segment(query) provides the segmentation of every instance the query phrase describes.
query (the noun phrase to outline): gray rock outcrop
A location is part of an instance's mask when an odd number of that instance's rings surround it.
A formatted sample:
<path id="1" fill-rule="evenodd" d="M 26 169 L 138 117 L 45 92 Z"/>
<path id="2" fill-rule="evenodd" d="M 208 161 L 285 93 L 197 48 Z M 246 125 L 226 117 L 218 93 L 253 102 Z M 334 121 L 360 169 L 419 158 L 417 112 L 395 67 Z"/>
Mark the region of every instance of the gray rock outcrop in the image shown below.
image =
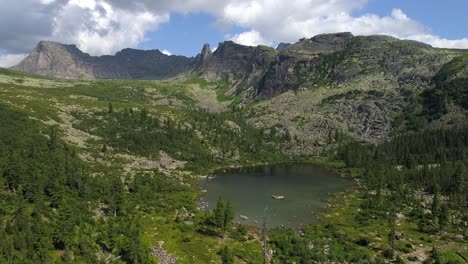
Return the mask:
<path id="1" fill-rule="evenodd" d="M 150 50 L 146 51 L 133 49 L 125 49 L 113 55 L 108 55 L 96 57 L 83 52 L 74 45 L 68 45 L 47 41 L 41 41 L 30 53 L 26 58 L 13 68 L 22 71 L 56 78 L 71 79 L 85 78 L 110 79 L 160 79 L 173 76 L 188 70 L 189 66 L 193 59 L 182 56 L 169 56 L 164 54 L 158 50 Z"/>

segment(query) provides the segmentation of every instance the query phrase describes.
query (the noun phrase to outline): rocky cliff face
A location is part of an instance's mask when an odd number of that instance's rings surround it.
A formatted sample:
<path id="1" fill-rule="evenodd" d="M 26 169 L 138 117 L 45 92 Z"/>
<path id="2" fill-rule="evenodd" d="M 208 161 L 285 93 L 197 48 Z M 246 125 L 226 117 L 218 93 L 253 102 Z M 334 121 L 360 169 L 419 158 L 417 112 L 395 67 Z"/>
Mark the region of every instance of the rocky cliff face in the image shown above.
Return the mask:
<path id="1" fill-rule="evenodd" d="M 277 54 L 276 50 L 270 47 L 264 46 L 258 46 L 256 47 L 240 45 L 230 41 L 220 43 L 214 54 L 208 53 L 205 46 L 202 51 L 196 58 L 191 72 L 197 76 L 212 81 L 221 81 L 229 84 L 231 88 L 227 93 L 245 94 L 243 96 L 248 97 L 253 94 L 261 78 Z"/>
<path id="2" fill-rule="evenodd" d="M 97 57 L 91 56 L 81 51 L 74 45 L 66 45 L 54 42 L 42 41 L 31 52 L 26 58 L 13 68 L 22 71 L 51 77 L 68 79 L 87 78 L 112 79 L 158 79 L 170 77 L 188 70 L 189 66 L 193 59 L 181 56 L 168 56 L 162 53 L 158 50 L 151 50 L 147 51 L 131 49 L 125 49 L 112 56 L 109 55 Z"/>
<path id="3" fill-rule="evenodd" d="M 388 36 L 354 36 L 350 33 L 337 33 L 320 35 L 291 44 L 281 43 L 276 50 L 271 48 L 262 46 L 254 47 L 243 46 L 229 41 L 221 43 L 218 48 L 213 54 L 203 51 L 197 58 L 198 64 L 192 72 L 203 78 L 213 81 L 223 80 L 231 85 L 230 93 L 243 94 L 246 98 L 259 100 L 273 97 L 290 90 L 308 89 L 320 86 L 335 86 L 354 84 L 361 87 L 381 89 L 388 88 L 400 88 L 423 89 L 429 87 L 433 77 L 441 67 L 459 54 L 455 51 L 440 50 L 419 42 L 399 40 Z"/>
<path id="4" fill-rule="evenodd" d="M 31 52 L 26 58 L 13 68 L 22 71 L 51 77 L 64 78 L 66 79 L 83 77 L 88 78 L 92 78 L 94 75 L 93 65 L 89 64 L 90 56 L 82 52 L 74 45 L 65 45 L 53 42 L 41 41 Z"/>
<path id="5" fill-rule="evenodd" d="M 164 78 L 184 73 L 228 86 L 225 95 L 236 95 L 247 101 L 269 99 L 251 108 L 253 118 L 249 122 L 267 128 L 280 125 L 287 128 L 292 134 L 306 140 L 304 152 L 308 152 L 307 146 L 322 142 L 330 130 L 345 131 L 358 140 L 374 142 L 385 138 L 396 128 L 395 121 L 399 120 L 406 124 L 408 117 L 400 117 L 413 105 L 411 116 L 420 118 L 429 113 L 440 120 L 434 123 L 436 127 L 445 127 L 451 123 L 468 124 L 468 59 L 466 51 L 437 49 L 419 42 L 400 40 L 386 36 L 354 36 L 350 33 L 321 34 L 311 38 L 305 38 L 293 44 L 281 44 L 275 49 L 264 46 L 253 47 L 240 45 L 230 41 L 220 43 L 216 51 L 212 52 L 209 45 L 205 44 L 200 54 L 193 59 L 180 56 L 166 56 L 157 50 L 149 51 L 125 49 L 113 56 L 94 57 L 84 53 L 73 45 L 66 45 L 50 42 L 42 42 L 15 68 L 23 71 L 60 78 L 99 78 L 154 79 Z"/>
<path id="6" fill-rule="evenodd" d="M 221 42 L 213 54 L 205 55 L 204 48 L 201 54 L 197 56 L 195 64 L 197 65 L 192 71 L 193 74 L 210 81 L 221 81 L 229 84 L 231 88 L 228 93 L 244 94 L 244 96 L 248 97 L 253 94 L 261 78 L 278 53 L 275 49 L 265 46 L 259 46 L 255 47 L 239 45 L 231 41 Z M 198 66 L 203 64 L 203 68 Z"/>
<path id="7" fill-rule="evenodd" d="M 280 52 L 287 48 L 287 47 L 291 45 L 292 44 L 288 43 L 281 42 L 281 44 L 280 42 L 276 48 L 276 50 Z"/>
<path id="8" fill-rule="evenodd" d="M 357 87 L 369 89 L 401 88 L 422 89 L 429 87 L 432 79 L 442 66 L 461 54 L 454 51 L 435 49 L 428 45 L 412 41 L 405 41 L 386 36 L 354 36 L 350 33 L 321 34 L 311 38 L 305 38 L 293 44 L 280 43 L 276 49 L 264 46 L 253 47 L 240 45 L 231 41 L 221 42 L 213 54 L 209 45 L 205 44 L 200 54 L 193 58 L 163 55 L 159 50 L 146 51 L 131 49 L 125 49 L 112 56 L 94 57 L 82 52 L 75 45 L 67 45 L 51 42 L 40 42 L 27 58 L 14 68 L 22 71 L 59 78 L 86 78 L 159 79 L 175 76 L 180 73 L 187 72 L 211 81 L 222 81 L 230 85 L 229 93 L 235 93 L 249 100 L 259 100 L 276 96 L 290 90 L 310 89 L 315 87 L 328 86 L 338 87 L 352 84 Z"/>
<path id="9" fill-rule="evenodd" d="M 203 61 L 204 66 L 195 70 L 199 75 L 209 80 L 219 80 L 221 79 L 232 82 L 243 78 L 248 72 L 248 63 L 255 49 L 254 47 L 245 46 L 237 44 L 231 41 L 227 41 L 219 44 L 219 45 L 215 52 L 209 58 L 201 56 L 207 60 Z"/>
<path id="10" fill-rule="evenodd" d="M 329 131 L 344 131 L 359 141 L 375 142 L 385 139 L 396 129 L 407 124 L 414 117 L 421 119 L 439 118 L 431 126 L 440 127 L 466 124 L 468 119 L 467 58 L 467 51 L 436 49 L 420 42 L 399 40 L 388 36 L 352 36 L 349 32 L 316 36 L 310 39 L 304 39 L 281 50 L 269 64 L 250 95 L 255 100 L 269 99 L 251 109 L 256 113 L 251 122 L 267 128 L 282 125 L 299 138 L 309 140 L 301 149 L 296 149 L 300 153 L 308 153 L 314 144 L 321 144 Z M 409 110 L 415 112 L 406 117 L 405 112 Z M 430 110 L 435 107 L 441 111 Z"/>
<path id="11" fill-rule="evenodd" d="M 455 54 L 435 49 L 429 46 L 414 42 L 398 40 L 394 38 L 383 36 L 353 37 L 349 32 L 340 34 L 324 35 L 317 36 L 310 39 L 305 39 L 284 49 L 272 62 L 259 85 L 255 95 L 259 99 L 268 98 L 279 94 L 285 91 L 324 85 L 332 85 L 337 86 L 352 82 L 359 83 L 363 86 L 380 88 L 392 86 L 393 88 L 410 86 L 416 88 L 423 88 L 428 86 L 432 78 L 441 67 L 452 59 Z"/>
<path id="12" fill-rule="evenodd" d="M 209 44 L 204 44 L 204 45 L 200 54 L 197 55 L 194 61 L 191 66 L 193 70 L 197 72 L 202 70 L 207 67 L 207 65 L 209 62 L 212 56 L 212 52 Z"/>

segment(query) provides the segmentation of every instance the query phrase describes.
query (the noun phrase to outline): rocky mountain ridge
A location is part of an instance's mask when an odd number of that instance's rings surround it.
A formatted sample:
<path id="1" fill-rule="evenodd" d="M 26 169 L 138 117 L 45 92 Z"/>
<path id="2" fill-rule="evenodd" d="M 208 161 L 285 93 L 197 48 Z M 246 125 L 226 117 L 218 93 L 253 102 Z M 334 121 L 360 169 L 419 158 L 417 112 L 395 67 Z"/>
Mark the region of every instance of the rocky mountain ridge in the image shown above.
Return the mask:
<path id="1" fill-rule="evenodd" d="M 436 49 L 426 44 L 413 41 L 400 40 L 386 36 L 354 36 L 347 32 L 341 33 L 317 35 L 311 38 L 304 38 L 293 44 L 280 43 L 276 49 L 265 46 L 245 46 L 229 41 L 221 42 L 214 53 L 207 43 L 195 58 L 180 56 L 168 56 L 157 50 L 146 51 L 133 49 L 125 49 L 115 54 L 97 57 L 84 53 L 75 46 L 45 41 L 41 41 L 24 60 L 13 68 L 21 71 L 65 79 L 87 78 L 108 79 L 162 79 L 175 76 L 182 73 L 188 73 L 212 81 L 221 81 L 230 85 L 230 93 L 253 99 L 271 98 L 289 90 L 305 89 L 323 85 L 340 85 L 352 83 L 370 87 L 400 87 L 409 86 L 421 88 L 429 87 L 432 78 L 442 66 L 456 57 L 461 55 L 463 51 Z"/>
<path id="2" fill-rule="evenodd" d="M 62 79 L 76 79 L 80 78 L 95 79 L 160 79 L 173 76 L 188 70 L 189 64 L 194 59 L 181 56 L 169 56 L 164 54 L 158 50 L 147 50 L 125 49 L 116 53 L 115 55 L 93 56 L 83 52 L 74 45 L 67 45 L 59 43 L 47 41 L 41 41 L 30 53 L 26 58 L 17 65 L 11 68 L 22 71 Z"/>
<path id="3" fill-rule="evenodd" d="M 158 50 L 145 51 L 126 48 L 112 56 L 94 57 L 82 52 L 74 45 L 67 45 L 51 42 L 40 42 L 30 55 L 14 68 L 22 71 L 65 79 L 87 78 L 108 79 L 162 79 L 182 74 L 204 79 L 224 89 L 218 93 L 239 98 L 245 103 L 273 99 L 265 102 L 269 107 L 255 107 L 258 122 L 272 126 L 277 122 L 297 130 L 299 135 L 306 135 L 311 138 L 330 130 L 351 131 L 355 138 L 366 141 L 385 138 L 395 127 L 398 120 L 405 124 L 431 122 L 445 112 L 458 112 L 458 122 L 466 122 L 466 87 L 468 61 L 464 50 L 436 49 L 427 44 L 384 36 L 353 36 L 350 32 L 317 35 L 311 38 L 304 38 L 293 44 L 280 44 L 277 49 L 265 46 L 245 46 L 229 41 L 222 42 L 213 53 L 208 43 L 204 45 L 200 53 L 194 58 L 164 55 Z M 297 94 L 308 92 L 298 97 L 289 97 L 289 91 Z M 411 121 L 401 121 L 403 115 Z M 445 118 L 451 122 L 453 118 Z"/>
<path id="4" fill-rule="evenodd" d="M 401 40 L 387 36 L 356 36 L 346 32 L 318 35 L 311 38 L 304 38 L 293 44 L 281 43 L 276 49 L 265 46 L 245 46 L 229 41 L 222 42 L 214 52 L 207 43 L 195 58 L 163 55 L 159 50 L 147 51 L 125 49 L 112 56 L 94 57 L 82 52 L 75 46 L 43 41 L 15 68 L 27 72 L 68 79 L 80 78 L 117 79 L 161 79 L 181 75 L 183 79 L 195 77 L 209 81 L 211 92 L 229 99 L 235 105 L 258 101 L 251 109 L 252 113 L 248 121 L 252 124 L 266 128 L 281 126 L 300 138 L 307 139 L 308 143 L 315 142 L 320 146 L 329 131 L 343 131 L 360 141 L 375 142 L 382 140 L 398 129 L 418 129 L 431 126 L 436 128 L 468 123 L 468 84 L 468 52 L 463 50 L 438 49 L 416 41 Z M 308 149 L 297 151 L 308 153 Z"/>

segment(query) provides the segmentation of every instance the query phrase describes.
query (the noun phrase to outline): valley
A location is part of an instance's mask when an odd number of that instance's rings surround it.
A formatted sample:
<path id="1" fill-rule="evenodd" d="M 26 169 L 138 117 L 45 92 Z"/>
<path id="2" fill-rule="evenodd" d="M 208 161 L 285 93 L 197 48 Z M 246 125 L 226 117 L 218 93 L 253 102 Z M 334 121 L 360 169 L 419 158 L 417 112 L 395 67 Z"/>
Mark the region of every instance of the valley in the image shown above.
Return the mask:
<path id="1" fill-rule="evenodd" d="M 318 170 L 331 170 L 357 185 L 313 191 L 312 180 L 298 181 L 304 196 L 321 193 L 315 221 L 289 226 L 278 222 L 267 228 L 267 257 L 270 263 L 314 263 L 318 262 L 379 263 L 397 262 L 466 263 L 468 256 L 467 174 L 468 121 L 467 102 L 468 58 L 465 50 L 436 49 L 424 44 L 380 36 L 356 37 L 346 32 L 303 39 L 280 50 L 262 46 L 250 47 L 229 42 L 221 43 L 214 53 L 207 45 L 196 58 L 175 58 L 157 53 L 163 64 L 156 63 L 146 72 L 128 72 L 122 68 L 110 74 L 102 63 L 123 56 L 138 57 L 139 51 L 122 52 L 114 58 L 89 58 L 74 47 L 42 43 L 15 69 L 0 69 L 0 170 L 0 238 L 0 263 L 263 263 L 262 230 L 258 225 L 236 223 L 244 212 L 232 201 L 210 197 L 212 211 L 199 210 L 197 200 L 207 195 L 199 186 L 201 181 L 220 169 L 287 163 L 314 164 Z M 160 72 L 160 66 L 180 62 L 173 72 Z M 64 62 L 73 61 L 72 70 L 42 57 Z M 323 185 L 331 188 L 331 179 L 323 179 Z M 282 203 L 297 194 L 286 194 Z M 118 64 L 136 70 L 140 66 Z M 270 182 L 281 187 L 285 182 Z M 279 191 L 266 195 L 284 195 Z"/>

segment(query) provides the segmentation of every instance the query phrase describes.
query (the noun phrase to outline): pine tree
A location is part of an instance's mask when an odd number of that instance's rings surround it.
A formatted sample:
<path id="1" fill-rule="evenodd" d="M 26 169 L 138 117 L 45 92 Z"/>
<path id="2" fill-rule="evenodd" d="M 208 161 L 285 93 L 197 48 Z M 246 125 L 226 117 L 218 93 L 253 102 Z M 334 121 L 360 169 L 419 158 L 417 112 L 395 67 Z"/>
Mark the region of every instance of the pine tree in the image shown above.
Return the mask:
<path id="1" fill-rule="evenodd" d="M 216 207 L 213 211 L 213 221 L 216 227 L 221 228 L 223 228 L 225 219 L 225 214 L 224 203 L 221 197 L 219 197 L 217 202 Z"/>
<path id="2" fill-rule="evenodd" d="M 440 214 L 440 187 L 437 183 L 435 186 L 434 184 L 434 192 L 432 206 L 432 211 L 433 221 L 437 223 L 438 222 L 438 218 Z"/>
<path id="3" fill-rule="evenodd" d="M 222 263 L 225 264 L 233 264 L 234 262 L 234 256 L 232 252 L 229 248 L 228 246 L 224 246 L 224 247 L 219 253 L 221 257 Z"/>
<path id="4" fill-rule="evenodd" d="M 108 114 L 111 115 L 115 112 L 114 111 L 113 106 L 111 102 L 109 102 L 108 109 Z"/>
<path id="5" fill-rule="evenodd" d="M 444 229 L 447 227 L 448 223 L 448 219 L 449 209 L 447 205 L 447 204 L 444 203 L 441 207 L 439 215 L 439 230 L 442 235 Z"/>
<path id="6" fill-rule="evenodd" d="M 396 252 L 396 217 L 395 208 L 392 206 L 388 215 L 388 219 L 390 227 L 390 231 L 388 235 L 389 243 L 391 247 L 392 252 L 392 256 L 394 256 Z"/>
<path id="7" fill-rule="evenodd" d="M 148 117 L 148 112 L 146 108 L 143 108 L 140 113 L 140 121 L 141 123 L 145 123 Z"/>
<path id="8" fill-rule="evenodd" d="M 234 210 L 229 201 L 227 201 L 225 206 L 224 215 L 224 219 L 223 228 L 225 232 L 228 228 L 229 228 L 231 224 L 233 219 L 234 219 Z"/>
<path id="9" fill-rule="evenodd" d="M 120 178 L 118 177 L 112 177 L 111 181 L 110 192 L 108 195 L 108 201 L 110 210 L 113 212 L 114 217 L 117 217 L 123 210 L 126 199 L 125 196 L 125 191 L 124 186 Z"/>
<path id="10" fill-rule="evenodd" d="M 34 234 L 34 245 L 35 251 L 41 263 L 48 263 L 50 257 L 49 255 L 50 251 L 53 247 L 52 240 L 50 236 L 51 231 L 45 223 L 39 217 L 35 217 L 34 221 L 35 225 L 33 226 Z"/>
<path id="11" fill-rule="evenodd" d="M 58 171 L 51 180 L 50 184 L 47 188 L 47 193 L 50 198 L 50 206 L 54 208 L 57 208 L 63 201 L 64 195 L 65 197 L 65 187 L 66 181 L 65 176 L 62 171 Z"/>
<path id="12" fill-rule="evenodd" d="M 106 154 L 107 150 L 107 144 L 104 143 L 102 147 L 101 152 L 104 154 Z"/>
<path id="13" fill-rule="evenodd" d="M 57 129 L 54 127 L 52 127 L 49 132 L 49 140 L 48 145 L 51 150 L 55 150 L 57 147 Z"/>
<path id="14" fill-rule="evenodd" d="M 55 229 L 54 233 L 55 243 L 59 245 L 59 248 L 63 249 L 68 250 L 72 243 L 75 232 L 76 221 L 75 216 L 80 215 L 74 211 L 76 204 L 75 200 L 69 199 L 65 199 L 60 205 L 58 209 L 58 214 L 56 222 Z"/>

